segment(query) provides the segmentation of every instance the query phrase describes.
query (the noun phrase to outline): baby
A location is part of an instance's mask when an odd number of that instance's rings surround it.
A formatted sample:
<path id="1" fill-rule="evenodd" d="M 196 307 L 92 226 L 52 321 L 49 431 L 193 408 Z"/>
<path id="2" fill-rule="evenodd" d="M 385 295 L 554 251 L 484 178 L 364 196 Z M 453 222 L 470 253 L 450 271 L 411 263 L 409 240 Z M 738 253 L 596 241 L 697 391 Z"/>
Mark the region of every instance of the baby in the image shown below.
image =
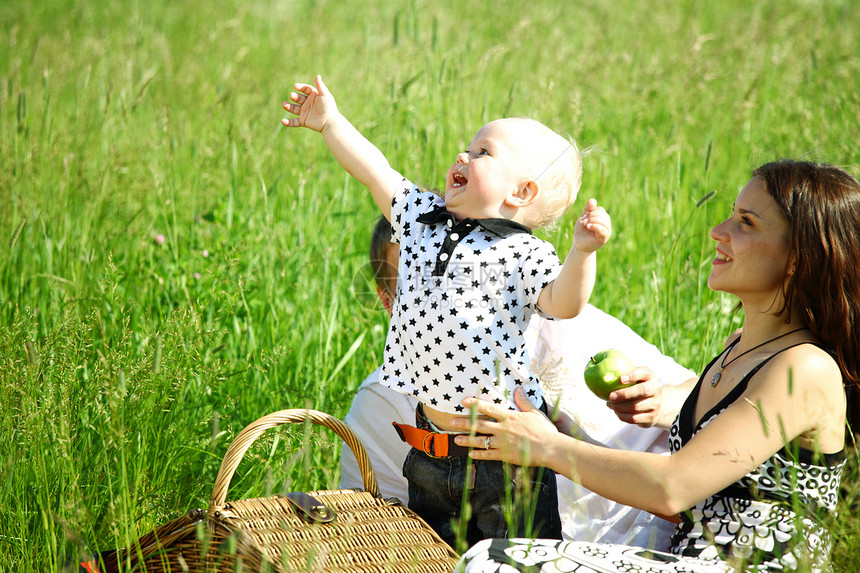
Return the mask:
<path id="1" fill-rule="evenodd" d="M 348 173 L 366 186 L 392 227 L 392 241 L 399 244 L 398 284 L 379 382 L 419 400 L 415 427 L 395 424 L 401 438 L 413 446 L 403 466 L 409 485 L 409 506 L 453 545 L 459 528 L 470 544 L 487 537 L 530 536 L 561 538 L 554 473 L 539 469 L 525 481 L 496 462 L 473 463 L 453 440 L 451 419 L 467 415 L 460 401 L 475 395 L 514 408 L 512 390 L 521 385 L 534 404 L 546 410 L 539 382 L 530 372 L 523 333 L 534 312 L 562 319 L 578 315 L 588 302 L 596 277 L 596 250 L 610 238 L 611 224 L 608 214 L 591 198 L 576 223 L 573 244 L 562 266 L 551 244 L 532 236 L 532 230 L 554 224 L 574 202 L 581 182 L 581 160 L 576 146 L 537 121 L 523 118 L 496 119 L 481 128 L 448 171 L 444 198 L 421 190 L 392 168 L 385 157 L 344 118 L 319 75 L 314 85 L 296 84 L 284 109 L 296 116 L 281 120 L 286 127 L 307 127 L 321 133 L 331 152 Z M 532 496 L 512 514 L 507 501 L 516 487 Z M 469 518 L 458 524 L 465 494 L 470 504 Z"/>

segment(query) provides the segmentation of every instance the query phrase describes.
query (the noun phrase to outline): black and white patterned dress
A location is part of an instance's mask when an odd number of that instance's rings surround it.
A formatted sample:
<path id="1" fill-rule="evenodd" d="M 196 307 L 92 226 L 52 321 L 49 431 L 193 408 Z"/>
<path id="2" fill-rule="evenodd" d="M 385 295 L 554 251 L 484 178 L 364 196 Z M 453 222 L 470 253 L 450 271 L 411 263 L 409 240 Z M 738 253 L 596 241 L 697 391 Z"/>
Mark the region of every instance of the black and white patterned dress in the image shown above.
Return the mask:
<path id="1" fill-rule="evenodd" d="M 810 451 L 789 444 L 740 480 L 685 512 L 671 540 L 670 553 L 661 553 L 627 546 L 571 541 L 508 539 L 487 540 L 472 547 L 461 559 L 457 572 L 512 573 L 517 571 L 591 573 L 705 573 L 735 571 L 728 563 L 745 562 L 744 571 L 792 571 L 800 564 L 816 572 L 830 571 L 829 560 L 831 540 L 823 520 L 835 514 L 840 481 L 845 462 L 844 450 L 834 454 L 817 455 Z M 670 449 L 676 452 L 716 416 L 741 397 L 755 375 L 774 355 L 751 370 L 726 397 L 705 415 L 699 424 L 694 421 L 695 404 L 703 381 L 701 377 L 682 408 L 670 431 Z M 719 356 L 703 371 L 708 371 Z"/>
<path id="2" fill-rule="evenodd" d="M 845 462 L 844 450 L 834 454 L 817 455 L 812 451 L 789 444 L 740 480 L 698 504 L 682 515 L 671 544 L 672 552 L 680 555 L 745 559 L 760 562 L 759 570 L 778 571 L 795 569 L 798 563 L 812 562 L 818 570 L 827 570 L 831 541 L 822 519 L 835 513 L 841 477 Z M 694 418 L 695 405 L 703 381 L 701 377 L 681 410 L 670 431 L 670 449 L 674 453 L 719 414 L 742 396 L 753 377 L 776 353 L 757 365 L 713 408 L 696 424 Z M 714 364 L 716 357 L 705 370 Z"/>

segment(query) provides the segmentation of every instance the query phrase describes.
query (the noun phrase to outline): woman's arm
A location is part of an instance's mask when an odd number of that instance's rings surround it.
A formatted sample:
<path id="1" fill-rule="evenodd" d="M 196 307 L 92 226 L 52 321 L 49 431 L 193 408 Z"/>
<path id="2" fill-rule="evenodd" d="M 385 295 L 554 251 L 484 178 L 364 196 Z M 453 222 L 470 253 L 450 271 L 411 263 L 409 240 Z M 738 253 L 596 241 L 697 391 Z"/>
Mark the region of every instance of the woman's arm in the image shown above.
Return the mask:
<path id="1" fill-rule="evenodd" d="M 475 459 L 505 460 L 517 464 L 549 467 L 607 498 L 660 515 L 674 515 L 691 507 L 741 478 L 795 438 L 808 439 L 814 436 L 823 452 L 833 452 L 841 449 L 845 402 L 840 372 L 831 358 L 815 347 L 806 345 L 785 351 L 758 373 L 743 396 L 709 423 L 679 451 L 670 456 L 610 449 L 585 443 L 562 434 L 517 391 L 517 402 L 524 411 L 514 412 L 476 399 L 467 399 L 463 403 L 498 421 L 478 420 L 473 429 L 478 433 L 491 434 L 490 449 L 483 450 L 484 438 L 457 437 L 457 443 L 477 448 L 469 454 Z"/>

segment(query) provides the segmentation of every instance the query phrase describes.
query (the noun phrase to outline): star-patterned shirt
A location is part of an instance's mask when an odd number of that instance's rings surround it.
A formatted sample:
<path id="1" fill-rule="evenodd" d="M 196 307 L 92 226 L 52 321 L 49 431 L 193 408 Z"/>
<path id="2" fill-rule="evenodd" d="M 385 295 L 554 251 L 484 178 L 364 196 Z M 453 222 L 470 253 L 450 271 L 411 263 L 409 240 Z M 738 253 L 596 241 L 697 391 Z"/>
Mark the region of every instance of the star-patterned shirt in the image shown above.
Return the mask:
<path id="1" fill-rule="evenodd" d="M 462 398 L 475 396 L 514 408 L 513 389 L 522 385 L 530 400 L 539 408 L 544 402 L 538 378 L 530 373 L 524 333 L 532 314 L 539 312 L 537 301 L 542 289 L 558 275 L 562 266 L 552 245 L 532 235 L 527 227 L 505 219 L 457 220 L 445 210 L 444 199 L 419 189 L 404 179 L 402 188 L 395 193 L 391 208 L 392 242 L 399 242 L 398 286 L 385 348 L 380 382 L 399 392 L 412 395 L 435 409 L 451 414 L 464 413 Z"/>

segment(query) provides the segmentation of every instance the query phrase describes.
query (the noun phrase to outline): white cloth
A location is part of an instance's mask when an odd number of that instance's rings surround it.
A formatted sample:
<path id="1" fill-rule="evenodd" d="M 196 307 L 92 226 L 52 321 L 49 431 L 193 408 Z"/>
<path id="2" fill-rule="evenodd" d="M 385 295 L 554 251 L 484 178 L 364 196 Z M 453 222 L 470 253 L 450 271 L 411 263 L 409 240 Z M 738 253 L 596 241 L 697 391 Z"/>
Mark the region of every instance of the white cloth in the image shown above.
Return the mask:
<path id="1" fill-rule="evenodd" d="M 621 349 L 638 365 L 649 365 L 664 384 L 676 384 L 694 377 L 694 373 L 679 365 L 614 317 L 588 304 L 584 311 L 574 319 L 558 321 L 535 317 L 526 333 L 527 346 L 532 356 L 532 368 L 541 378 L 550 408 L 560 398 L 560 406 L 575 419 L 591 438 L 612 447 L 661 453 L 668 452 L 667 432 L 656 429 L 644 429 L 620 421 L 606 405 L 587 390 L 582 375 L 586 363 L 594 353 L 609 348 Z M 626 544 L 665 550 L 674 527 L 671 523 L 639 510 L 606 499 L 558 475 L 559 506 L 564 538 L 570 540 Z M 402 476 L 402 464 L 410 447 L 400 441 L 390 422 L 414 424 L 414 399 L 396 392 L 374 382 L 377 370 L 361 385 L 345 420 L 367 449 L 383 496 L 395 496 L 407 503 L 407 482 Z M 355 459 L 343 445 L 341 487 L 362 487 L 362 480 Z"/>
<path id="2" fill-rule="evenodd" d="M 602 350 L 615 347 L 630 357 L 635 364 L 650 366 L 656 377 L 665 384 L 677 384 L 695 377 L 694 373 L 661 353 L 657 347 L 647 342 L 621 321 L 589 304 L 582 313 L 573 319 L 558 321 L 539 321 L 538 328 L 527 330 L 528 346 L 532 355 L 532 369 L 540 379 L 551 412 L 556 403 L 577 422 L 581 429 L 593 439 L 609 447 L 668 454 L 668 432 L 655 428 L 643 428 L 620 421 L 606 403 L 588 390 L 583 378 L 583 372 L 590 357 Z M 562 476 L 558 476 L 559 506 L 565 539 L 641 546 L 666 551 L 675 525 L 649 513 L 607 499 Z"/>
<path id="3" fill-rule="evenodd" d="M 362 382 L 355 395 L 344 421 L 356 435 L 366 450 L 375 474 L 382 498 L 395 497 L 408 505 L 408 482 L 402 474 L 402 466 L 411 446 L 401 440 L 393 427 L 392 422 L 415 425 L 415 409 L 418 402 L 416 398 L 393 391 L 378 382 L 380 371 L 378 367 Z M 341 448 L 341 475 L 339 487 L 364 489 L 363 480 L 358 463 L 352 450 L 343 442 Z"/>
<path id="4" fill-rule="evenodd" d="M 392 242 L 399 243 L 398 287 L 385 348 L 380 382 L 401 393 L 413 395 L 434 409 L 453 414 L 465 413 L 462 400 L 473 395 L 514 409 L 513 392 L 519 385 L 537 407 L 543 404 L 540 383 L 530 371 L 524 336 L 531 316 L 538 311 L 537 301 L 543 288 L 557 276 L 561 266 L 553 245 L 532 235 L 526 227 L 506 219 L 456 220 L 444 208 L 444 200 L 433 193 L 424 192 L 404 179 L 403 187 L 395 193 L 391 208 Z"/>

